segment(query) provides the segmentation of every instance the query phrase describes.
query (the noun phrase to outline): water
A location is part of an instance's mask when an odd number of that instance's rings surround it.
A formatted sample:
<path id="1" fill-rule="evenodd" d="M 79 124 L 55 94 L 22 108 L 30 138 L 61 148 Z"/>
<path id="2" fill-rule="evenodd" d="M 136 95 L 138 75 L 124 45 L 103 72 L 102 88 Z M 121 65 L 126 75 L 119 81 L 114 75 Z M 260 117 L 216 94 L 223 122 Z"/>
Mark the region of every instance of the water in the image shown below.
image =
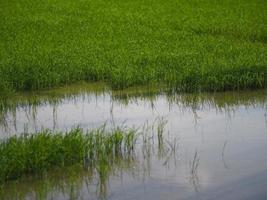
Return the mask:
<path id="1" fill-rule="evenodd" d="M 0 137 L 5 138 L 24 132 L 34 132 L 46 128 L 64 131 L 78 126 L 85 129 L 96 128 L 106 123 L 108 128 L 116 125 L 139 128 L 141 131 L 145 124 L 149 127 L 161 120 L 167 121 L 164 131 L 164 147 L 162 151 L 152 141 L 147 153 L 143 153 L 141 143 L 135 160 L 123 160 L 111 170 L 104 180 L 93 171 L 75 167 L 69 169 L 49 172 L 45 177 L 25 177 L 18 181 L 12 181 L 4 186 L 4 199 L 19 199 L 18 193 L 22 199 L 136 199 L 248 199 L 267 199 L 267 90 L 244 92 L 232 92 L 212 94 L 170 94 L 152 89 L 135 88 L 124 92 L 113 92 L 101 87 L 96 88 L 91 85 L 82 85 L 31 94 L 18 95 L 2 101 Z"/>

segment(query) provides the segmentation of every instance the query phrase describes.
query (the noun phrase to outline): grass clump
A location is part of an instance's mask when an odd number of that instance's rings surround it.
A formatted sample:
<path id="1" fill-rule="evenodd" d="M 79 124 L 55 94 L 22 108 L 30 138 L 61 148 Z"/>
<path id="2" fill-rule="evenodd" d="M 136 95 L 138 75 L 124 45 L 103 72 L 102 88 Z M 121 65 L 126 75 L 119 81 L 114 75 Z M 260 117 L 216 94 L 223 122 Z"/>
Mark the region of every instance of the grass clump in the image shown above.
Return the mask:
<path id="1" fill-rule="evenodd" d="M 99 174 L 103 175 L 118 157 L 122 157 L 126 158 L 132 155 L 136 138 L 136 130 L 124 130 L 120 128 L 117 128 L 109 132 L 102 128 L 85 133 L 82 129 L 77 128 L 65 133 L 54 133 L 48 130 L 40 132 L 36 134 L 31 134 L 20 136 L 15 136 L 1 141 L 0 146 L 0 183 L 3 183 L 8 180 L 16 179 L 24 175 L 31 174 L 39 174 L 56 167 L 64 167 L 76 164 L 81 164 L 85 167 L 91 167 L 99 169 Z"/>
<path id="2" fill-rule="evenodd" d="M 46 88 L 82 80 L 89 81 L 104 81 L 108 83 L 114 88 L 125 88 L 130 86 L 163 83 L 176 90 L 191 91 L 207 90 L 216 91 L 267 87 L 267 51 L 266 47 L 267 37 L 267 3 L 263 0 L 241 0 L 237 1 L 225 0 L 220 1 L 204 0 L 192 0 L 146 1 L 114 0 L 107 1 L 101 0 L 90 1 L 78 0 L 56 0 L 50 1 L 18 0 L 16 1 L 0 1 L 0 91 L 7 90 L 26 90 Z"/>

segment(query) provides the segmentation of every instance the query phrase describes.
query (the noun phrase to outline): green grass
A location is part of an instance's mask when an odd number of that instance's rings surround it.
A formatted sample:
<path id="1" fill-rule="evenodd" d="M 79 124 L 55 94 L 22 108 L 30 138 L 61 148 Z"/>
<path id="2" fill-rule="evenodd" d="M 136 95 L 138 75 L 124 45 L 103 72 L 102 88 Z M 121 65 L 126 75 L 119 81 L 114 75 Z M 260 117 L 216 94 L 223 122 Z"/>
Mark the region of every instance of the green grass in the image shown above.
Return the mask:
<path id="1" fill-rule="evenodd" d="M 71 166 L 75 164 L 80 164 L 85 167 L 95 168 L 98 172 L 101 179 L 105 178 L 109 168 L 120 158 L 126 159 L 131 157 L 134 151 L 135 143 L 137 134 L 135 129 L 128 129 L 116 128 L 111 131 L 107 131 L 103 128 L 98 129 L 86 132 L 78 128 L 66 133 L 54 133 L 50 131 L 43 131 L 35 134 L 31 134 L 20 136 L 15 136 L 2 140 L 0 144 L 0 185 L 9 180 L 17 179 L 24 175 L 41 174 L 57 167 L 61 168 L 62 167 Z"/>
<path id="2" fill-rule="evenodd" d="M 0 91 L 42 89 L 67 84 L 81 80 L 90 81 L 102 81 L 106 82 L 116 89 L 139 85 L 164 84 L 175 90 L 191 91 L 208 90 L 214 91 L 223 90 L 235 90 L 251 88 L 261 88 L 267 86 L 267 5 L 265 0 L 214 0 L 146 0 L 142 1 L 114 0 L 107 1 L 99 0 L 43 0 L 39 1 L 31 0 L 0 0 Z"/>
<path id="3" fill-rule="evenodd" d="M 122 176 L 122 170 L 132 177 L 141 176 L 143 177 L 150 176 L 150 168 L 152 160 L 152 156 L 156 156 L 160 160 L 166 164 L 171 156 L 175 156 L 176 146 L 176 139 L 171 142 L 170 138 L 164 134 L 164 128 L 167 122 L 164 118 L 158 118 L 151 124 L 145 123 L 143 127 L 140 127 L 140 132 L 133 128 L 121 127 L 117 127 L 108 131 L 105 126 L 86 132 L 78 128 L 65 133 L 61 132 L 42 131 L 37 133 L 8 138 L 0 142 L 0 199 L 28 199 L 29 196 L 38 199 L 57 198 L 57 194 L 63 193 L 65 198 L 72 199 L 78 199 L 82 197 L 80 195 L 85 188 L 93 198 L 95 194 L 99 199 L 104 199 L 108 198 L 109 192 L 109 182 L 111 177 L 117 178 Z M 53 192 L 56 196 L 50 196 Z"/>

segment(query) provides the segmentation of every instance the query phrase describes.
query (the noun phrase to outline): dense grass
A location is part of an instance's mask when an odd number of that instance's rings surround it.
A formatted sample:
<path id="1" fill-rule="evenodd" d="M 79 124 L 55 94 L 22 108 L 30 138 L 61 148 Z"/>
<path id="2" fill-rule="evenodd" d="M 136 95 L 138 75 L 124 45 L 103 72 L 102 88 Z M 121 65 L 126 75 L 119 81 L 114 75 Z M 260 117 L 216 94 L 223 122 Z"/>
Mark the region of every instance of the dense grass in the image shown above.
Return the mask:
<path id="1" fill-rule="evenodd" d="M 23 175 L 32 174 L 41 174 L 53 168 L 70 166 L 76 164 L 83 164 L 81 166 L 95 168 L 98 170 L 100 178 L 105 178 L 105 174 L 115 161 L 120 158 L 126 159 L 132 156 L 134 149 L 137 134 L 135 130 L 131 129 L 126 130 L 119 128 L 117 128 L 111 131 L 107 131 L 103 128 L 102 128 L 85 133 L 80 129 L 75 129 L 66 133 L 53 133 L 50 131 L 43 131 L 37 134 L 18 136 L 14 136 L 1 141 L 0 146 L 0 185 L 6 181 L 19 178 Z"/>
<path id="2" fill-rule="evenodd" d="M 32 0 L 0 0 L 0 90 L 24 90 L 46 88 L 82 80 L 91 81 L 106 81 L 114 88 L 123 88 L 135 85 L 139 85 L 163 83 L 173 89 L 190 91 L 201 90 L 224 90 L 267 87 L 267 12 L 267 5 L 265 0 L 222 0 L 218 1 L 208 0 L 146 0 L 142 1 L 116 0 L 105 1 L 101 0 L 42 0 L 38 1 Z"/>

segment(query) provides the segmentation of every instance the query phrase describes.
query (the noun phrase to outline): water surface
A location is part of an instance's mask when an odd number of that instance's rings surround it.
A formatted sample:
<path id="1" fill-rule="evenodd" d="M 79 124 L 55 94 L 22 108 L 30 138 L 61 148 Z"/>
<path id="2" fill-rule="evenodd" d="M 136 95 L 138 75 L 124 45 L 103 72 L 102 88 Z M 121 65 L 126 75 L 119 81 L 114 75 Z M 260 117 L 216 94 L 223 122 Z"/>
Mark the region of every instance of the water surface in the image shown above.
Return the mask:
<path id="1" fill-rule="evenodd" d="M 33 132 L 48 128 L 57 131 L 65 131 L 78 126 L 85 129 L 97 128 L 105 123 L 107 127 L 120 126 L 135 127 L 142 131 L 143 126 L 151 127 L 162 120 L 167 122 L 164 131 L 164 148 L 161 149 L 151 141 L 150 146 L 144 154 L 143 149 L 143 144 L 139 144 L 135 159 L 129 160 L 123 160 L 110 171 L 104 181 L 93 171 L 83 169 L 78 167 L 74 167 L 63 172 L 50 172 L 43 178 L 26 177 L 16 182 L 12 181 L 5 185 L 3 192 L 5 199 L 128 199 L 240 199 L 267 199 L 267 90 L 239 92 L 230 92 L 210 94 L 206 93 L 198 94 L 171 94 L 153 89 L 134 88 L 123 92 L 107 90 L 105 86 L 83 85 L 41 92 L 18 95 L 1 100 L 0 113 L 0 138 L 7 138 L 15 134 L 19 135 L 24 132 Z M 157 130 L 151 128 L 151 132 Z M 175 146 L 175 152 L 171 148 Z"/>

